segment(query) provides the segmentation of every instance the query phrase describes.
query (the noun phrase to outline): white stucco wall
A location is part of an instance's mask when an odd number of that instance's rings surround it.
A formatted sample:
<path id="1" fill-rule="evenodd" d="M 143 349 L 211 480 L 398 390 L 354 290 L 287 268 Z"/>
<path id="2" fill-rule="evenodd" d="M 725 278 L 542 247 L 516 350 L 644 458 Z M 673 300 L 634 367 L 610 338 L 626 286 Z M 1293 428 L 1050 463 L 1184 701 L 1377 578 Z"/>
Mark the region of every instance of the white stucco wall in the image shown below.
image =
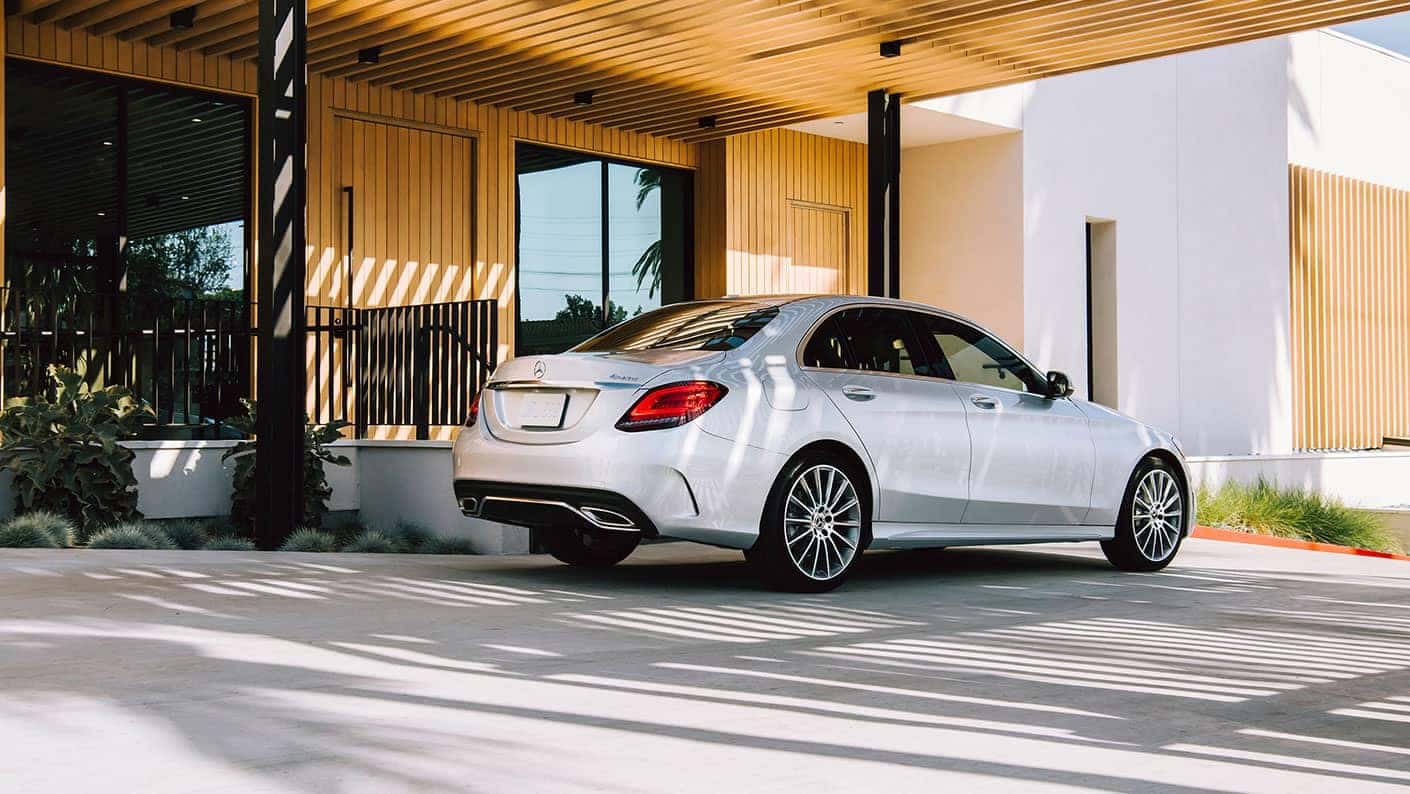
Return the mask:
<path id="1" fill-rule="evenodd" d="M 1401 189 L 1410 189 L 1410 89 L 1410 59 L 1330 31 L 1313 31 L 1290 36 L 1288 116 L 1290 162 Z"/>
<path id="2" fill-rule="evenodd" d="M 1022 132 L 997 139 L 965 141 L 904 151 L 902 175 L 903 295 L 955 308 L 1001 330 L 1042 367 L 1067 371 L 1080 394 L 1087 391 L 1085 222 L 1113 220 L 1116 251 L 1116 374 L 1119 409 L 1175 433 L 1196 454 L 1284 453 L 1291 450 L 1287 192 L 1289 39 L 1280 38 L 1113 67 L 1008 88 L 920 103 L 931 110 L 997 118 Z M 1021 319 L 1013 320 L 995 301 L 1021 283 Z M 1020 165 L 1021 207 L 1008 200 L 1009 175 L 1002 166 Z M 1009 260 L 1022 258 L 1021 277 L 1013 277 Z M 1017 143 L 1016 157 L 996 147 Z"/>
<path id="3" fill-rule="evenodd" d="M 907 149 L 902 153 L 902 227 L 901 274 L 902 297 L 946 308 L 972 318 L 1014 344 L 1023 344 L 1022 139 L 1015 133 Z"/>

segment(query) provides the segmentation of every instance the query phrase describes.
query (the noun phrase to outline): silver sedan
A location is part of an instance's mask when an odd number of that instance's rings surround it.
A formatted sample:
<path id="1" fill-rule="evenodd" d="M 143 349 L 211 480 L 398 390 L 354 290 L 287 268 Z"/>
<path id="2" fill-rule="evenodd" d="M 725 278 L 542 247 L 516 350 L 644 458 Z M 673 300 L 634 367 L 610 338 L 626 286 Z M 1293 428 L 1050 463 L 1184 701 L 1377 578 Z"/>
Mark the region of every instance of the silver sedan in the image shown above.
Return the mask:
<path id="1" fill-rule="evenodd" d="M 1075 396 L 1064 373 L 1040 371 L 1006 343 L 969 320 L 928 306 L 886 299 L 840 296 L 773 296 L 678 303 L 625 321 L 563 354 L 515 358 L 500 366 L 480 396 L 454 447 L 454 493 L 465 515 L 530 528 L 547 551 L 568 564 L 605 567 L 626 558 L 643 538 L 670 537 L 738 549 L 778 588 L 808 591 L 830 590 L 844 580 L 866 548 L 909 548 L 1096 540 L 1114 566 L 1152 572 L 1169 564 L 1194 522 L 1194 503 L 1183 455 L 1173 436 Z"/>

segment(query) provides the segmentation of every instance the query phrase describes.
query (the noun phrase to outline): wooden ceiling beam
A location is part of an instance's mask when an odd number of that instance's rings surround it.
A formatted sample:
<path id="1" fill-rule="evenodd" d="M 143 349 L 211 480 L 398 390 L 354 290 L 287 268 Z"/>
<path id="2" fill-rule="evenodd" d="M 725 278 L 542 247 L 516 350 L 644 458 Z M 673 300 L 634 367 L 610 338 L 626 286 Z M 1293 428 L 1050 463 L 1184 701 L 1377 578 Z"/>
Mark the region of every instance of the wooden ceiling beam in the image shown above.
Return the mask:
<path id="1" fill-rule="evenodd" d="M 128 41 L 150 39 L 171 30 L 168 15 L 156 17 L 130 25 L 116 34 L 119 38 Z M 196 4 L 196 28 L 204 27 L 208 21 L 233 10 L 248 7 L 248 0 L 208 0 Z"/>

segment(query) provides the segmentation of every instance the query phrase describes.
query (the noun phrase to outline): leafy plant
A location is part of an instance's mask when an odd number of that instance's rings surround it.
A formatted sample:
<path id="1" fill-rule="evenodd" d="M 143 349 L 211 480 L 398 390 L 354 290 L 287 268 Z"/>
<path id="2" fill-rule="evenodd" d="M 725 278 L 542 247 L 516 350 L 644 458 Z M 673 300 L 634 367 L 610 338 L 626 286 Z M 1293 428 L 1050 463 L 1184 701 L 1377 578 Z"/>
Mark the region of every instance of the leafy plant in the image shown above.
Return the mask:
<path id="1" fill-rule="evenodd" d="M 106 528 L 99 531 L 89 540 L 88 547 L 92 549 L 129 549 L 166 550 L 174 548 L 162 533 L 151 525 L 138 522 L 132 522 Z"/>
<path id="2" fill-rule="evenodd" d="M 351 461 L 346 456 L 333 452 L 328 445 L 342 438 L 341 430 L 351 425 L 341 420 L 322 425 L 309 423 L 306 416 L 305 423 L 303 481 L 304 524 L 309 527 L 321 527 L 328 510 L 327 500 L 333 492 L 326 479 L 325 464 L 348 466 Z M 256 483 L 257 439 L 242 442 L 223 454 L 222 460 L 234 460 L 232 507 L 232 519 L 239 527 L 253 527 L 256 501 L 255 487 Z M 242 400 L 247 415 L 232 420 L 231 424 L 248 434 L 253 434 L 256 425 L 257 407 L 253 400 Z"/>
<path id="3" fill-rule="evenodd" d="M 0 547 L 19 548 L 60 548 L 74 545 L 76 533 L 72 523 L 66 517 L 46 511 L 36 511 L 12 518 L 0 525 Z"/>
<path id="4" fill-rule="evenodd" d="M 420 552 L 426 544 L 432 541 L 435 536 L 430 530 L 417 524 L 405 521 L 398 521 L 393 527 L 382 532 L 397 545 L 397 551 L 408 552 Z"/>
<path id="5" fill-rule="evenodd" d="M 160 529 L 176 548 L 186 550 L 196 550 L 205 548 L 209 540 L 209 534 L 204 526 L 197 522 L 191 521 L 175 521 L 163 524 Z"/>
<path id="6" fill-rule="evenodd" d="M 52 366 L 48 370 L 52 382 L 53 398 L 46 394 L 9 400 L 0 416 L 0 467 L 13 473 L 13 487 L 21 513 L 44 510 L 69 517 L 85 533 L 100 525 L 141 518 L 137 508 L 137 482 L 131 466 L 136 454 L 117 442 L 134 437 L 144 422 L 155 417 L 151 409 L 121 386 L 87 389 L 82 375 L 70 369 Z"/>
<path id="7" fill-rule="evenodd" d="M 342 551 L 352 553 L 394 553 L 401 550 L 399 543 L 395 540 L 382 532 L 377 530 L 367 530 L 343 547 Z"/>
<path id="8" fill-rule="evenodd" d="M 206 551 L 256 551 L 256 546 L 253 541 L 243 538 L 227 535 L 211 538 L 204 547 Z"/>
<path id="9" fill-rule="evenodd" d="M 336 539 L 332 534 L 315 529 L 306 527 L 295 531 L 291 533 L 280 548 L 281 551 L 304 552 L 333 552 L 337 551 Z"/>
<path id="10" fill-rule="evenodd" d="M 476 552 L 472 542 L 467 538 L 455 536 L 442 536 L 433 538 L 421 547 L 420 553 L 431 554 L 475 554 Z"/>
<path id="11" fill-rule="evenodd" d="M 1198 518 L 1203 524 L 1255 533 L 1397 553 L 1402 550 L 1396 539 L 1373 514 L 1348 508 L 1338 500 L 1298 488 L 1281 488 L 1261 478 L 1251 485 L 1226 480 L 1217 490 L 1201 484 L 1198 493 Z"/>

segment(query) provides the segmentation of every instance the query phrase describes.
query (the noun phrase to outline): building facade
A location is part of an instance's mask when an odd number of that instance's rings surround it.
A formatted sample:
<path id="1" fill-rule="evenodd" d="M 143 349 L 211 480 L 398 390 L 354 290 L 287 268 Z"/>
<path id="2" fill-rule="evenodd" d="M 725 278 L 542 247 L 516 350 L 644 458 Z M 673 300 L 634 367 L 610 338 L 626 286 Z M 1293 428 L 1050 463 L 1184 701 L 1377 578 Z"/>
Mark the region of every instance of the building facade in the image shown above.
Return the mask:
<path id="1" fill-rule="evenodd" d="M 1091 397 L 1180 434 L 1190 452 L 1223 467 L 1250 455 L 1290 459 L 1290 478 L 1303 478 L 1307 450 L 1376 447 L 1406 428 L 1406 267 L 1410 63 L 1334 35 L 1314 31 L 1020 83 L 995 62 L 967 71 L 942 68 L 956 52 L 927 49 L 897 72 L 897 85 L 926 83 L 925 58 L 937 59 L 933 74 L 998 87 L 909 104 L 902 109 L 900 295 L 965 313 L 992 327 L 1042 365 L 1067 371 Z M 427 39 L 405 64 L 378 64 L 380 48 L 362 48 L 362 22 L 379 24 L 390 42 L 434 33 L 423 19 L 392 28 L 394 11 L 351 3 L 317 11 L 307 90 L 306 401 L 311 417 L 352 423 L 354 467 L 335 474 L 334 506 L 380 521 L 407 515 L 446 531 L 466 526 L 443 491 L 442 459 L 484 368 L 515 354 L 558 351 L 623 317 L 675 300 L 731 294 L 869 291 L 869 164 L 863 115 L 777 126 L 797 116 L 817 117 L 835 92 L 816 86 L 817 106 L 752 108 L 720 98 L 724 122 L 653 90 L 626 101 L 618 88 L 572 92 L 566 75 L 545 86 L 531 69 Z M 132 381 L 156 404 L 166 439 L 138 442 L 144 510 L 153 517 L 221 514 L 228 491 L 223 423 L 254 390 L 256 295 L 258 83 L 249 8 L 200 3 L 196 21 L 117 3 L 38 1 L 5 18 L 4 263 L 10 353 L 30 344 L 4 371 L 7 395 L 27 388 L 21 365 L 46 351 L 102 379 Z M 59 334 L 22 334 L 62 308 L 70 351 L 60 356 Z M 512 549 L 494 529 L 478 529 L 485 550 Z M 1367 318 L 1351 333 L 1320 318 Z M 599 112 L 606 94 L 636 109 Z M 83 348 L 79 327 L 112 349 Z M 1374 318 L 1355 301 L 1380 295 Z M 104 297 L 121 292 L 124 316 Z"/>

